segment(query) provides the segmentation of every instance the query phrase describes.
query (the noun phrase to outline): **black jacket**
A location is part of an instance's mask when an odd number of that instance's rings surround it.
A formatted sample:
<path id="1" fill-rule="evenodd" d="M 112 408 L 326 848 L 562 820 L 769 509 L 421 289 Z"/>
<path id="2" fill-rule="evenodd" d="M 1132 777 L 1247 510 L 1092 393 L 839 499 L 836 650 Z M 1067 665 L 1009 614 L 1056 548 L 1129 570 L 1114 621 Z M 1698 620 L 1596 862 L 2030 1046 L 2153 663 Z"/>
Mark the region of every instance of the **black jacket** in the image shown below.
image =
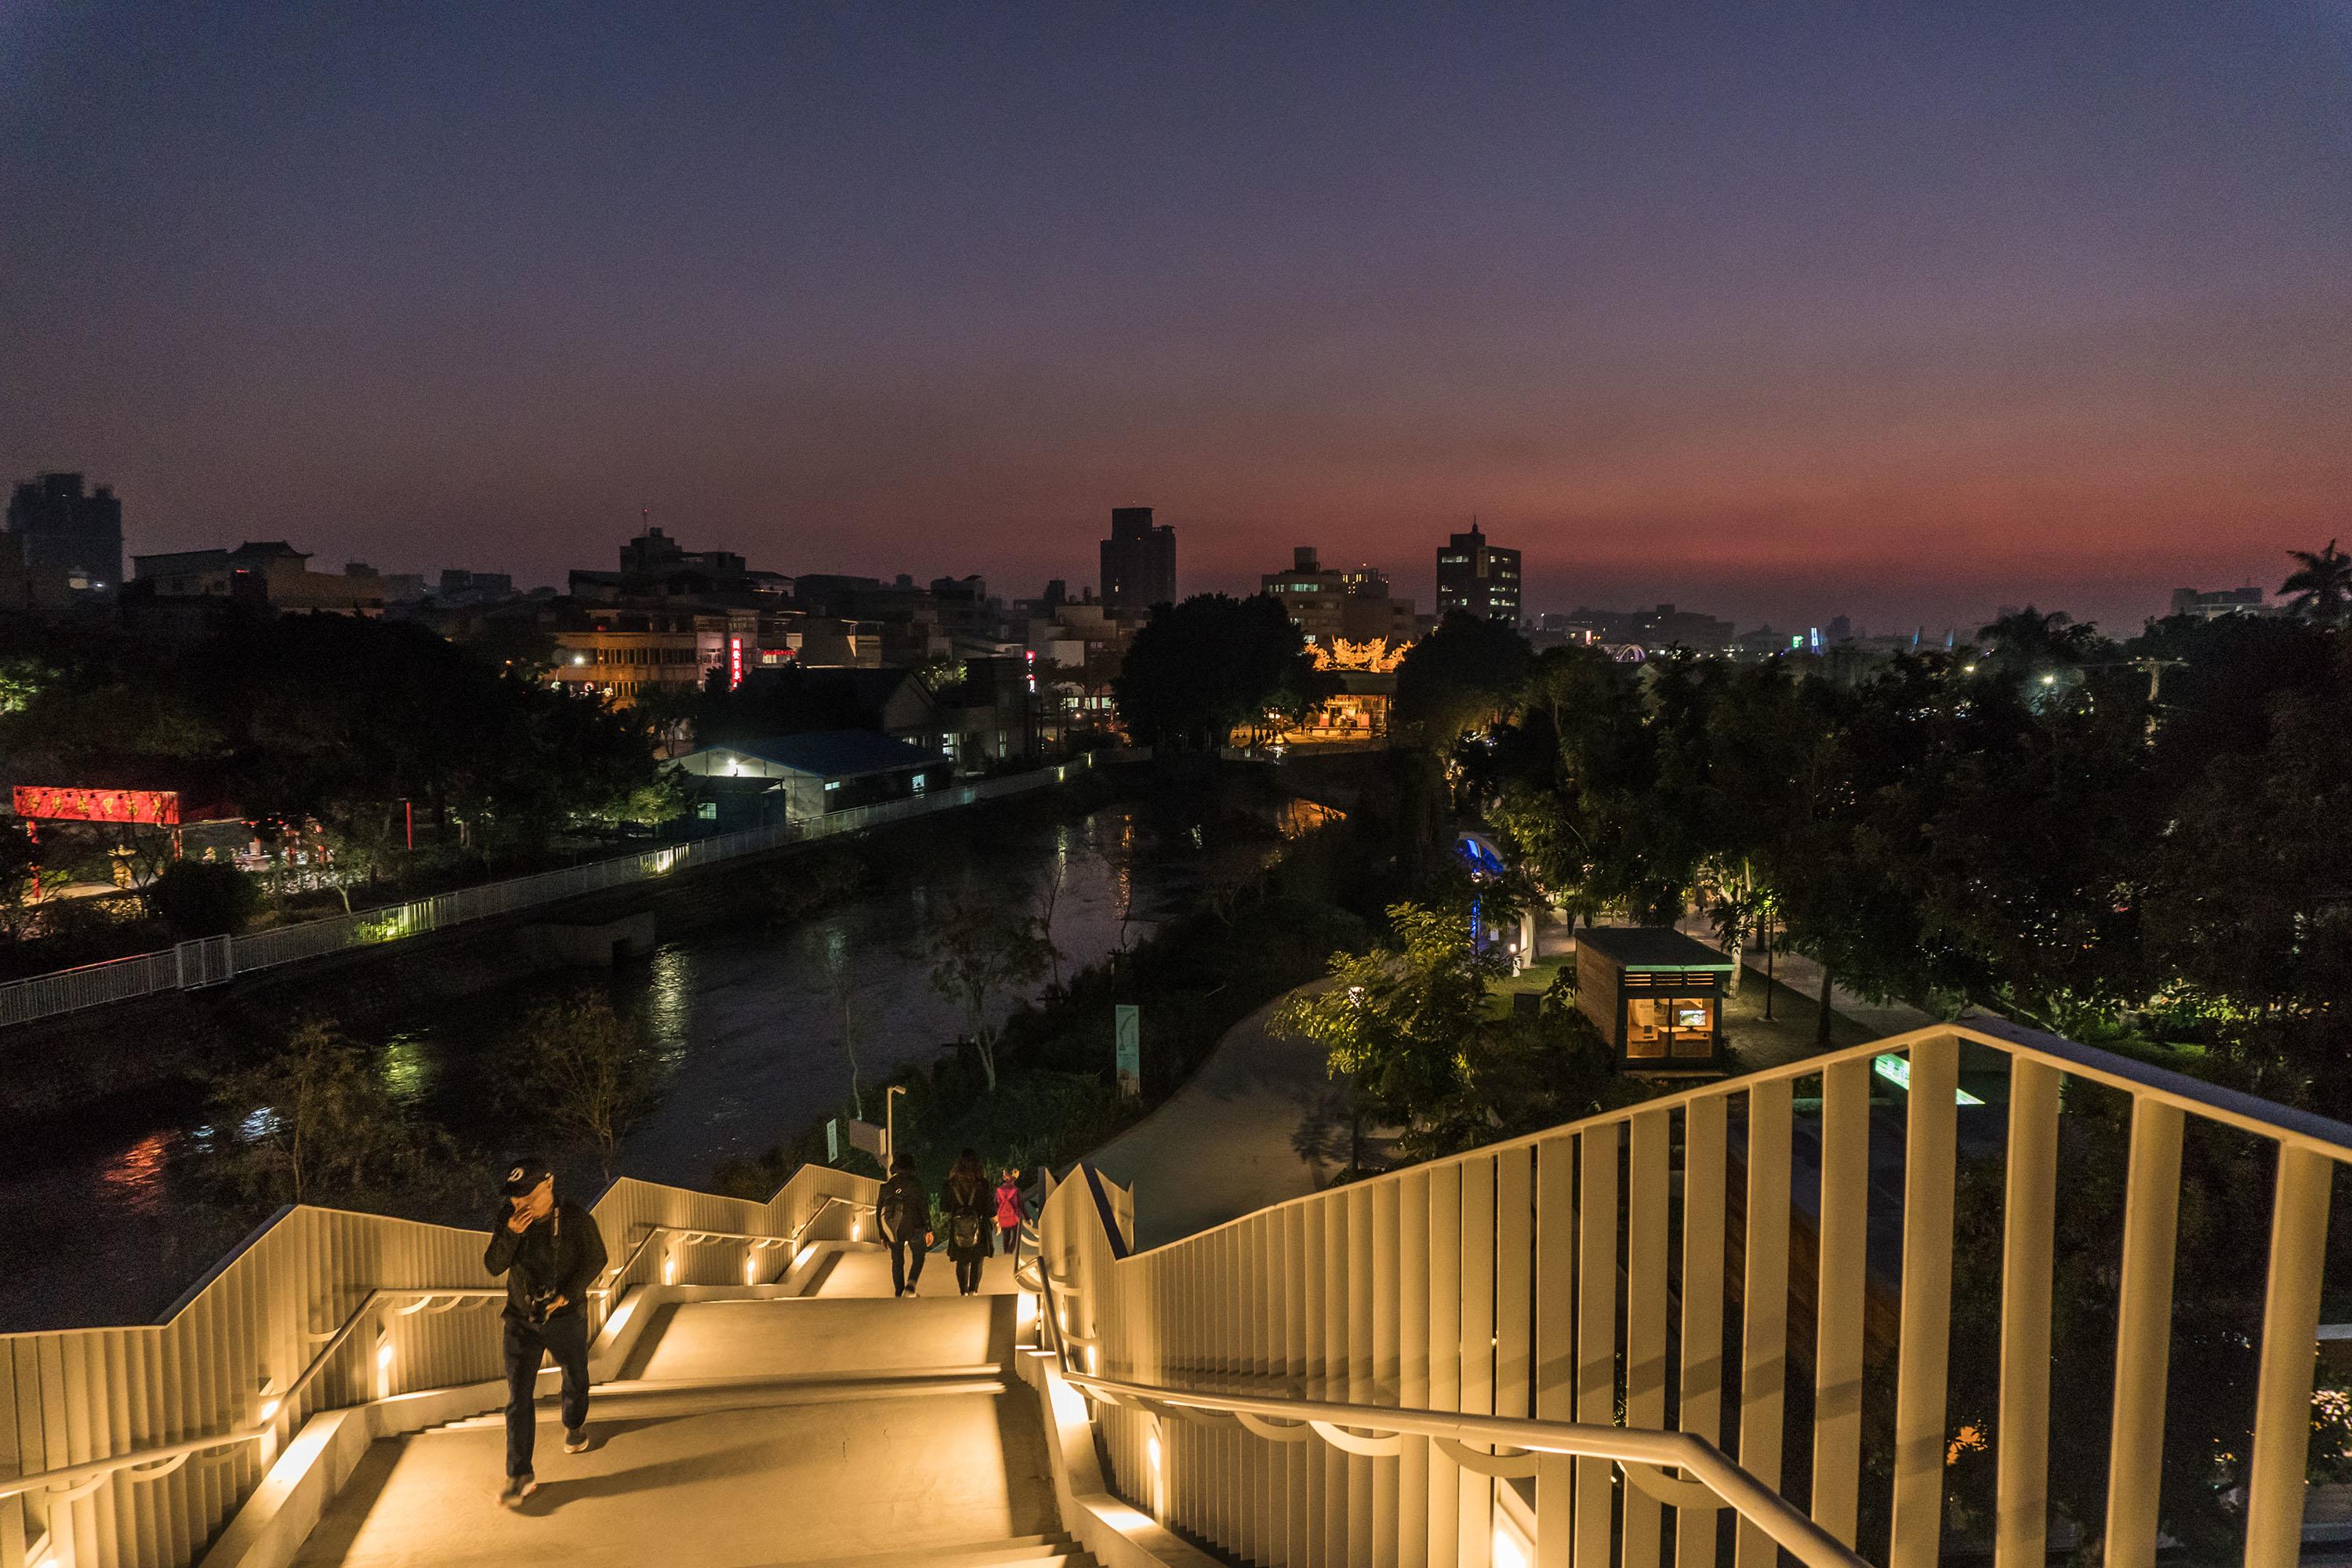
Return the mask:
<path id="1" fill-rule="evenodd" d="M 489 1240 L 484 1257 L 485 1267 L 493 1277 L 505 1275 L 509 1285 L 505 1316 L 520 1322 L 537 1323 L 548 1316 L 541 1304 L 559 1293 L 566 1301 L 562 1312 L 578 1312 L 585 1306 L 587 1292 L 605 1267 L 608 1257 L 598 1228 L 588 1210 L 575 1204 L 559 1201 L 551 1215 L 518 1235 L 507 1226 L 510 1210 L 502 1203 L 491 1222 Z"/>
<path id="2" fill-rule="evenodd" d="M 877 1219 L 887 1237 L 919 1241 L 930 1228 L 930 1205 L 929 1194 L 919 1179 L 910 1173 L 890 1176 L 882 1185 L 877 1203 Z"/>

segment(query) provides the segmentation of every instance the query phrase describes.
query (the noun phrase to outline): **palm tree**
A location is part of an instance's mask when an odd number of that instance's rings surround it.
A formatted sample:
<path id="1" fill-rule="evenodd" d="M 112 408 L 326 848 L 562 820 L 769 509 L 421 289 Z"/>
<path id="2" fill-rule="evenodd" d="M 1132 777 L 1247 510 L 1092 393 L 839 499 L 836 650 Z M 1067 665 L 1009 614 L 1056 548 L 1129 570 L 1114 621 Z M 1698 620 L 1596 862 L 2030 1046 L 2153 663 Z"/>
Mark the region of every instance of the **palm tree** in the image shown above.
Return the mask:
<path id="1" fill-rule="evenodd" d="M 2340 552 L 2334 538 L 2320 553 L 2294 550 L 2288 552 L 2299 564 L 2297 570 L 2285 580 L 2279 590 L 2291 612 L 2303 618 L 2326 625 L 2342 624 L 2352 608 L 2352 556 Z"/>
<path id="2" fill-rule="evenodd" d="M 2086 660 L 2100 642 L 2094 623 L 2077 622 L 2063 610 L 2043 615 L 2030 604 L 2021 611 L 2004 616 L 1979 629 L 1977 635 L 1990 657 L 2007 668 L 2021 671 L 2053 665 L 2079 665 Z"/>

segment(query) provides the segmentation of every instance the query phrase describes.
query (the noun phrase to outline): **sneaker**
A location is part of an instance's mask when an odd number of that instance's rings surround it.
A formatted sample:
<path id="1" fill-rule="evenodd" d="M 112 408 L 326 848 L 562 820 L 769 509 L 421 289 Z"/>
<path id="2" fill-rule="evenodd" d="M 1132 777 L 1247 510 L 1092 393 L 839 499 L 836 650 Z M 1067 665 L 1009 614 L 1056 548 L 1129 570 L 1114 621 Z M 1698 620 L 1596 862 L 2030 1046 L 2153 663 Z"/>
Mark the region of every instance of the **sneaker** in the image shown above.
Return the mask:
<path id="1" fill-rule="evenodd" d="M 499 1499 L 501 1505 L 509 1509 L 517 1508 L 537 1489 L 537 1483 L 533 1476 L 526 1474 L 509 1478 Z"/>
<path id="2" fill-rule="evenodd" d="M 576 1454 L 585 1452 L 590 1446 L 588 1435 L 584 1428 L 567 1430 L 563 1444 L 566 1453 Z"/>

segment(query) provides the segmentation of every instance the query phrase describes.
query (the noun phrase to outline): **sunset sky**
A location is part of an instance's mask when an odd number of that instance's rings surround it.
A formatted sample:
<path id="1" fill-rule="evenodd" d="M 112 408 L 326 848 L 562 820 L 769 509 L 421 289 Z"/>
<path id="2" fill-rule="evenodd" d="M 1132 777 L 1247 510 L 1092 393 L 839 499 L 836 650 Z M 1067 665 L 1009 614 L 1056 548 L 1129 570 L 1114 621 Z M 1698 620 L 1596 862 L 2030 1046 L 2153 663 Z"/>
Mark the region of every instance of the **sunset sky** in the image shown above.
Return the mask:
<path id="1" fill-rule="evenodd" d="M 1471 517 L 1528 554 L 1530 610 L 1662 602 L 1786 626 L 1843 612 L 1875 629 L 1976 623 L 2000 602 L 2060 605 L 2127 630 L 2179 585 L 2277 584 L 2287 551 L 2352 534 L 2352 7 L 2342 4 L 1462 6 L 1156 4 L 135 6 L 0 0 L 0 477 L 78 468 L 122 494 L 134 552 L 288 537 L 328 567 L 509 569 L 528 584 L 611 563 L 644 508 L 679 538 L 784 571 L 984 573 L 1001 592 L 1092 582 L 1110 507 L 1149 503 L 1178 529 L 1182 589 L 1246 586 L 1307 542 L 1332 560 L 1378 562 L 1428 608 L 1435 544 Z"/>

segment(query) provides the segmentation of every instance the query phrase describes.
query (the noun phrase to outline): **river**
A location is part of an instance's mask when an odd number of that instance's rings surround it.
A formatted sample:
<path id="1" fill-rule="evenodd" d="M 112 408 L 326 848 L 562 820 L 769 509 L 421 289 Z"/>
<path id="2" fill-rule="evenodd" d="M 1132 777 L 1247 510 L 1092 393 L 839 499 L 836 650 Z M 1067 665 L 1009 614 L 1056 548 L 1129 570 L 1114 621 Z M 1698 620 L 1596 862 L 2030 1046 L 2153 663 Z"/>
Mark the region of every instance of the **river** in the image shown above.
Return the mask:
<path id="1" fill-rule="evenodd" d="M 1124 940 L 1138 941 L 1188 896 L 1199 836 L 1188 826 L 1152 828 L 1140 807 L 1118 805 L 1079 819 L 990 834 L 956 862 L 851 899 L 801 922 L 707 927 L 660 943 L 650 960 L 618 969 L 607 983 L 614 1005 L 667 1059 L 661 1100 L 625 1140 L 618 1170 L 651 1180 L 702 1187 L 721 1160 L 758 1155 L 846 1101 L 850 1070 L 829 959 L 840 955 L 863 1082 L 870 1089 L 900 1067 L 929 1061 L 959 1032 L 957 1012 L 931 989 L 919 941 L 926 904 L 965 882 L 1035 888 L 1061 870 L 1051 930 L 1066 973 L 1103 959 Z M 12 1263 L 0 1272 L 0 1331 L 150 1321 L 237 1241 L 254 1217 L 204 1200 L 197 1169 L 207 1131 L 201 1090 L 184 1086 L 116 1099 L 43 1123 L 38 1137 L 11 1138 L 0 1151 L 0 1235 L 11 1238 Z M 379 1072 L 418 1117 L 488 1159 L 510 1152 L 514 1140 L 498 1120 L 504 1043 L 534 1006 L 597 981 L 561 973 L 535 977 L 491 994 L 423 1003 L 380 1032 Z"/>

